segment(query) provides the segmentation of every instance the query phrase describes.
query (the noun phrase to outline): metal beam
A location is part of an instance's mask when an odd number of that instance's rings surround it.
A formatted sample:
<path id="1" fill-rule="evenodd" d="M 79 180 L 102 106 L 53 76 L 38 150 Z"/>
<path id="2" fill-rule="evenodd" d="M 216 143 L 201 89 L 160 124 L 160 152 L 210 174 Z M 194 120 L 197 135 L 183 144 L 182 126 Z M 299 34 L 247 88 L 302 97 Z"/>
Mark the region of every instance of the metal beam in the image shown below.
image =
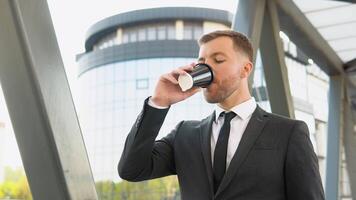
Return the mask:
<path id="1" fill-rule="evenodd" d="M 356 89 L 354 87 L 350 81 L 346 81 L 347 83 L 347 88 L 345 88 L 345 95 L 343 106 L 344 104 L 343 113 L 344 124 L 343 135 L 343 141 L 345 152 L 345 157 L 347 169 L 349 177 L 349 181 L 351 192 L 352 198 L 356 200 L 356 158 L 354 155 L 356 151 L 356 132 L 354 128 L 356 125 L 356 113 L 354 109 L 352 107 L 352 102 L 351 95 L 349 95 L 349 92 Z"/>
<path id="2" fill-rule="evenodd" d="M 352 3 L 356 3 L 356 0 L 332 0 L 335 1 L 345 2 Z"/>
<path id="3" fill-rule="evenodd" d="M 325 72 L 329 75 L 335 75 L 341 73 L 343 70 L 343 62 L 336 53 L 327 42 L 310 22 L 304 14 L 296 5 L 292 0 L 276 0 L 278 7 L 278 12 L 280 19 L 281 30 L 285 32 L 294 43 L 309 57 Z"/>
<path id="4" fill-rule="evenodd" d="M 262 27 L 263 18 L 264 14 L 266 1 L 264 0 L 239 0 L 238 3 L 237 10 L 232 23 L 232 30 L 238 31 L 246 35 L 251 41 L 254 51 L 253 58 L 253 62 L 254 66 L 255 66 L 256 56 L 259 47 Z M 254 71 L 255 67 L 254 67 L 249 77 L 249 88 L 251 92 L 252 90 Z"/>
<path id="5" fill-rule="evenodd" d="M 1 0 L 0 5 L 0 78 L 10 116 L 26 173 L 32 193 L 33 199 L 49 199 L 53 200 L 84 199 L 92 200 L 97 199 L 94 183 L 79 125 L 78 120 L 60 54 L 48 7 L 46 0 L 25 1 L 19 0 Z"/>
<path id="6" fill-rule="evenodd" d="M 269 98 L 271 107 L 273 113 L 275 113 L 292 118 L 295 118 L 294 112 L 294 108 L 289 85 L 287 68 L 285 62 L 285 56 L 281 40 L 279 34 L 280 31 L 279 26 L 279 20 L 277 14 L 275 1 L 267 1 L 267 9 L 265 10 L 264 19 L 261 36 L 262 36 L 260 45 L 261 55 L 264 70 L 268 93 Z"/>
<path id="7" fill-rule="evenodd" d="M 339 178 L 340 156 L 340 137 L 343 127 L 343 118 L 342 111 L 343 107 L 344 89 L 344 77 L 341 75 L 337 75 L 333 76 L 330 76 L 329 89 L 329 110 L 328 121 L 327 144 L 326 171 L 325 189 L 326 195 L 326 200 L 334 200 L 339 198 Z"/>
<path id="8" fill-rule="evenodd" d="M 348 73 L 352 73 L 356 72 L 356 58 L 352 60 L 346 63 L 345 62 L 344 69 L 347 74 Z"/>

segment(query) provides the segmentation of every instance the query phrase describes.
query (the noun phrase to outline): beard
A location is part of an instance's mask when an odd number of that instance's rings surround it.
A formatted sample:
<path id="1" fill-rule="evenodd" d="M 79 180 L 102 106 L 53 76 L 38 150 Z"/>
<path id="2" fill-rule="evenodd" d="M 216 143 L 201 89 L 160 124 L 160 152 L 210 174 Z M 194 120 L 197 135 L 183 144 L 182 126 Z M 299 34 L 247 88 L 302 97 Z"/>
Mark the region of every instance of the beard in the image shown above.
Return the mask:
<path id="1" fill-rule="evenodd" d="M 234 93 L 238 88 L 239 82 L 241 81 L 231 83 L 231 81 L 230 81 L 220 84 L 213 83 L 209 86 L 203 90 L 204 97 L 207 102 L 213 104 L 222 102 Z"/>

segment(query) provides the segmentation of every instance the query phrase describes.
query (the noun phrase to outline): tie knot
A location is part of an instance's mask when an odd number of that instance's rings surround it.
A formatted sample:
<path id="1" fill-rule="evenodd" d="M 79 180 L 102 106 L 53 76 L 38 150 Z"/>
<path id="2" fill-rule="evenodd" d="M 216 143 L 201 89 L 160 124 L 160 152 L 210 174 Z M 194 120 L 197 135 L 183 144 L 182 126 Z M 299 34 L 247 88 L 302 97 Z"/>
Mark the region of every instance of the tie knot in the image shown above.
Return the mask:
<path id="1" fill-rule="evenodd" d="M 232 112 L 222 112 L 221 115 L 224 116 L 224 124 L 226 122 L 230 122 L 236 115 L 236 113 L 235 113 L 231 111 Z"/>

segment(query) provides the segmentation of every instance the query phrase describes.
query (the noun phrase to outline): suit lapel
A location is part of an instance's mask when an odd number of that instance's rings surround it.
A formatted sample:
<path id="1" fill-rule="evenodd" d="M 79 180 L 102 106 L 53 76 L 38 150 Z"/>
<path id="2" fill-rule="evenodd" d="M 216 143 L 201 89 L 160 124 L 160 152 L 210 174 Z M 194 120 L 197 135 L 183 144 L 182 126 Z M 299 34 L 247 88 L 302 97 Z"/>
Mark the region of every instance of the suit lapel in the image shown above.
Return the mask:
<path id="1" fill-rule="evenodd" d="M 231 161 L 227 171 L 225 174 L 223 179 L 215 195 L 215 197 L 219 195 L 228 185 L 233 178 L 248 154 L 250 150 L 253 146 L 255 142 L 258 137 L 262 132 L 263 128 L 267 121 L 268 120 L 267 115 L 264 115 L 263 110 L 258 106 L 257 106 L 251 117 L 249 122 L 245 130 L 238 147 Z"/>
<path id="2" fill-rule="evenodd" d="M 201 149 L 202 153 L 205 164 L 206 169 L 209 181 L 210 188 L 212 192 L 214 191 L 213 184 L 213 178 L 211 155 L 211 138 L 212 128 L 212 124 L 215 118 L 215 110 L 210 116 L 202 120 L 202 122 L 200 126 L 200 131 Z"/>

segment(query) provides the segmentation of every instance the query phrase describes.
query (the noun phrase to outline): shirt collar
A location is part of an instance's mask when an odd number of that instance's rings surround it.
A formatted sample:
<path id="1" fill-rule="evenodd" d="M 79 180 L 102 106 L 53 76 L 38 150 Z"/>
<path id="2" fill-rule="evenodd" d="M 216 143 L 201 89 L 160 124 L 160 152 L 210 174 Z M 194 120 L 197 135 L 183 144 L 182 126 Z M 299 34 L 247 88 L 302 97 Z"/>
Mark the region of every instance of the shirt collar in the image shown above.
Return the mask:
<path id="1" fill-rule="evenodd" d="M 227 112 L 232 111 L 235 113 L 243 120 L 247 119 L 253 113 L 257 106 L 256 102 L 254 97 L 251 97 L 250 99 L 235 106 L 229 110 L 227 111 L 222 108 L 216 104 L 215 107 L 215 121 L 216 123 L 221 112 Z"/>

